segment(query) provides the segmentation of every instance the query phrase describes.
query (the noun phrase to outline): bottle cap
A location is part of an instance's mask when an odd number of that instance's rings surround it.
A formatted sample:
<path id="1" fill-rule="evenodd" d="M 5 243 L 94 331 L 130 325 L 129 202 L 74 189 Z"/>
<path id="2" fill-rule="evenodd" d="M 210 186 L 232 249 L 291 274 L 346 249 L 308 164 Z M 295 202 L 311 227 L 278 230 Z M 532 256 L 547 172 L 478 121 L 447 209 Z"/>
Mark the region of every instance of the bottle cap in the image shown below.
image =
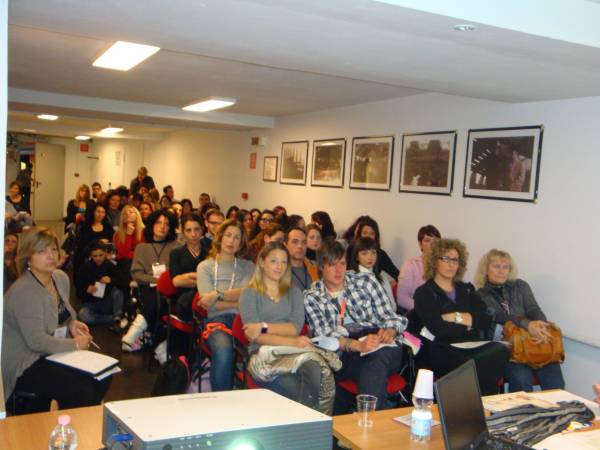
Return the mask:
<path id="1" fill-rule="evenodd" d="M 413 394 L 414 397 L 428 399 L 433 399 L 433 373 L 431 370 L 423 369 L 419 369 Z"/>
<path id="2" fill-rule="evenodd" d="M 70 424 L 71 419 L 69 415 L 60 415 L 58 418 L 58 423 L 63 426 Z"/>

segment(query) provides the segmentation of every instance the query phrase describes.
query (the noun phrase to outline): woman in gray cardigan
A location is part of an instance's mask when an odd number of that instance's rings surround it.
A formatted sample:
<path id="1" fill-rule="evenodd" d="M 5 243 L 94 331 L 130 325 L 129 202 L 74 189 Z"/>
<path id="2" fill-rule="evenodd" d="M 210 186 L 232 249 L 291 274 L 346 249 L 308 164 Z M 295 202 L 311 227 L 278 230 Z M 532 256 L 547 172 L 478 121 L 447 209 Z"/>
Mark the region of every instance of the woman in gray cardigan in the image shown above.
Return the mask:
<path id="1" fill-rule="evenodd" d="M 100 382 L 69 368 L 46 360 L 45 355 L 67 351 L 88 349 L 91 338 L 87 325 L 76 320 L 76 314 L 69 302 L 69 279 L 65 273 L 57 269 L 59 248 L 56 236 L 48 228 L 36 227 L 23 233 L 17 255 L 17 266 L 20 276 L 7 293 L 4 300 L 2 355 L 2 371 L 7 409 L 11 410 L 13 393 L 20 391 L 37 394 L 37 401 L 28 403 L 26 412 L 48 411 L 51 400 L 56 399 L 62 409 L 99 404 L 110 386 L 110 377 Z"/>
<path id="2" fill-rule="evenodd" d="M 530 287 L 524 280 L 516 278 L 517 270 L 512 258 L 508 252 L 492 249 L 480 261 L 475 278 L 475 284 L 480 288 L 478 293 L 486 304 L 488 313 L 492 318 L 492 323 L 487 338 L 495 340 L 502 340 L 502 328 L 507 321 L 511 321 L 516 325 L 529 331 L 531 336 L 540 341 L 544 341 L 550 336 L 547 330 L 548 324 L 545 314 L 537 303 Z M 505 374 L 511 392 L 522 391 L 532 392 L 534 375 L 536 376 L 542 389 L 563 389 L 565 384 L 559 363 L 551 363 L 539 369 L 534 369 L 525 364 L 519 364 L 510 361 L 505 368 Z"/>

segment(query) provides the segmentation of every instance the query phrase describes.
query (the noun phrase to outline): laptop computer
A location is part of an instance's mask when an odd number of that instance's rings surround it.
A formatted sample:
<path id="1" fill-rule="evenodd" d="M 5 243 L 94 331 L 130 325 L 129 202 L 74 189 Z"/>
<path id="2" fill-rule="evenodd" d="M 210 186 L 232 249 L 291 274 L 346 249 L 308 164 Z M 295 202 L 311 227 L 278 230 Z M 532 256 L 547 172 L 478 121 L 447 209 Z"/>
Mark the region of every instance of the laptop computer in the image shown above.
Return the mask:
<path id="1" fill-rule="evenodd" d="M 481 450 L 492 449 L 523 450 L 532 448 L 523 445 L 491 437 L 488 431 L 474 362 L 470 360 L 439 380 L 434 384 L 446 450 Z"/>

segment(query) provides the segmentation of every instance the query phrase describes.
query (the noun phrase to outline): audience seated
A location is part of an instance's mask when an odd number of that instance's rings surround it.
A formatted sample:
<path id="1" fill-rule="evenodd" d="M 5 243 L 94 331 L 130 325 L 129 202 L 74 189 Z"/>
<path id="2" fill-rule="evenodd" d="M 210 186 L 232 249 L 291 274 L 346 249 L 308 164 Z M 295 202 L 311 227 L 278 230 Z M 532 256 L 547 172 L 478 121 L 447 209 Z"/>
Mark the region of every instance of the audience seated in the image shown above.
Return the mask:
<path id="1" fill-rule="evenodd" d="M 398 307 L 402 310 L 409 311 L 414 308 L 414 293 L 418 287 L 425 283 L 423 276 L 423 256 L 431 250 L 431 246 L 436 239 L 440 239 L 441 235 L 437 228 L 432 225 L 427 225 L 420 228 L 418 232 L 418 242 L 422 254 L 408 259 L 402 266 L 398 277 L 397 300 Z"/>
<path id="2" fill-rule="evenodd" d="M 31 213 L 26 197 L 22 195 L 20 183 L 14 181 L 9 184 L 9 193 L 6 197 L 6 201 L 12 205 L 17 213 L 22 212 L 30 214 Z"/>
<path id="3" fill-rule="evenodd" d="M 138 173 L 136 178 L 131 181 L 129 190 L 135 193 L 139 193 L 140 188 L 143 186 L 150 190 L 156 187 L 153 179 L 148 174 L 147 168 L 142 166 L 138 169 Z"/>
<path id="4" fill-rule="evenodd" d="M 405 330 L 407 322 L 405 318 L 396 314 L 392 309 L 384 291 L 373 273 L 346 272 L 346 253 L 342 243 L 329 239 L 323 242 L 318 252 L 318 267 L 323 279 L 314 283 L 312 287 L 304 293 L 305 309 L 309 325 L 315 336 L 331 336 L 339 339 L 342 363 L 342 369 L 334 375 L 337 380 L 352 379 L 357 382 L 360 394 L 369 394 L 377 397 L 377 410 L 388 407 L 386 390 L 388 376 L 401 370 L 402 348 L 397 346 L 393 347 L 382 347 L 377 351 L 364 356 L 359 354 L 372 351 L 382 344 L 397 343 L 401 333 Z M 344 402 L 344 396 L 337 391 L 334 414 L 348 412 L 350 405 Z"/>
<path id="5" fill-rule="evenodd" d="M 317 267 L 310 262 L 306 257 L 307 243 L 307 239 L 305 229 L 298 227 L 293 227 L 288 230 L 285 237 L 285 245 L 289 254 L 289 265 L 291 268 L 291 284 L 302 291 L 310 288 L 312 283 L 319 279 Z"/>
<path id="6" fill-rule="evenodd" d="M 323 240 L 330 238 L 336 239 L 337 235 L 335 231 L 333 223 L 328 213 L 324 211 L 315 211 L 311 216 L 311 223 L 317 225 L 321 232 L 321 236 Z"/>
<path id="7" fill-rule="evenodd" d="M 194 208 L 191 200 L 187 198 L 183 198 L 181 201 L 182 209 L 182 216 L 184 216 L 192 213 Z"/>
<path id="8" fill-rule="evenodd" d="M 163 194 L 167 196 L 170 200 L 172 202 L 176 201 L 175 198 L 174 190 L 171 184 L 163 187 Z"/>
<path id="9" fill-rule="evenodd" d="M 251 360 L 249 366 L 253 367 L 252 360 L 256 358 L 265 359 L 267 355 L 259 355 L 259 349 L 263 346 L 283 346 L 310 349 L 313 343 L 307 336 L 299 336 L 304 324 L 304 305 L 301 291 L 291 284 L 291 268 L 288 251 L 281 242 L 271 242 L 264 246 L 258 257 L 254 274 L 249 286 L 243 289 L 240 298 L 239 307 L 245 334 L 250 342 L 249 352 Z M 319 409 L 319 393 L 322 380 L 320 357 L 315 353 L 313 358 L 307 358 L 296 355 L 297 365 L 290 365 L 289 371 L 278 375 L 268 381 L 263 380 L 258 374 L 253 375 L 254 380 L 259 386 L 269 389 L 286 397 L 314 409 Z M 332 377 L 330 368 L 323 362 L 326 376 Z"/>
<path id="10" fill-rule="evenodd" d="M 287 229 L 290 229 L 296 227 L 302 228 L 306 228 L 306 224 L 304 219 L 301 215 L 293 214 L 288 217 L 287 222 Z"/>
<path id="11" fill-rule="evenodd" d="M 12 203 L 5 201 L 5 231 L 7 232 L 20 233 L 24 229 L 33 225 L 33 220 L 30 214 L 24 211 L 18 212 L 14 207 Z"/>
<path id="12" fill-rule="evenodd" d="M 225 213 L 225 218 L 228 219 L 236 219 L 237 221 L 237 214 L 239 211 L 239 207 L 235 205 L 233 205 L 228 209 L 226 215 Z"/>
<path id="13" fill-rule="evenodd" d="M 204 192 L 199 195 L 199 205 L 198 210 L 201 214 L 202 216 L 203 212 L 203 208 L 211 203 L 211 199 L 209 194 Z"/>
<path id="14" fill-rule="evenodd" d="M 117 265 L 107 258 L 106 245 L 96 240 L 88 246 L 88 256 L 80 270 L 81 282 L 76 293 L 83 303 L 78 315 L 80 320 L 88 325 L 103 324 L 113 324 L 113 331 L 120 331 L 120 324 L 123 314 L 124 294 L 116 285 Z"/>
<path id="15" fill-rule="evenodd" d="M 51 400 L 57 400 L 60 408 L 71 408 L 99 404 L 106 393 L 111 381 L 111 376 L 99 382 L 87 375 L 70 368 L 48 361 L 44 356 L 55 353 L 88 348 L 92 338 L 86 325 L 76 319 L 76 314 L 69 302 L 69 278 L 65 273 L 57 269 L 59 249 L 57 237 L 47 228 L 33 227 L 22 234 L 17 256 L 17 266 L 20 276 L 6 294 L 4 303 L 2 353 L 2 372 L 7 409 L 11 408 L 14 393 L 19 391 L 37 394 L 35 401 L 28 403 L 26 412 L 40 412 L 49 410 Z"/>
<path id="16" fill-rule="evenodd" d="M 139 206 L 139 212 L 143 223 L 145 224 L 148 217 L 152 214 L 153 210 L 153 208 L 152 204 L 146 201 L 142 201 Z"/>
<path id="17" fill-rule="evenodd" d="M 201 240 L 202 249 L 205 254 L 209 253 L 212 247 L 212 243 L 215 236 L 219 227 L 225 220 L 223 213 L 219 210 L 215 208 L 212 208 L 207 211 L 205 215 L 199 217 L 204 217 L 204 223 L 206 231 L 204 235 Z"/>
<path id="18" fill-rule="evenodd" d="M 94 182 L 91 186 L 92 192 L 92 200 L 96 202 L 97 203 L 104 203 L 103 199 L 103 194 L 105 194 L 102 189 L 102 185 L 98 182 Z"/>
<path id="19" fill-rule="evenodd" d="M 161 209 L 162 208 L 160 204 L 160 195 L 159 191 L 155 188 L 153 188 L 149 190 L 150 201 L 151 205 L 152 203 L 153 211 L 157 211 Z"/>
<path id="20" fill-rule="evenodd" d="M 67 207 L 67 214 L 65 220 L 65 233 L 69 227 L 73 228 L 84 220 L 86 216 L 86 211 L 93 206 L 93 202 L 90 197 L 90 188 L 86 185 L 82 183 L 77 190 L 74 199 L 69 201 Z"/>
<path id="21" fill-rule="evenodd" d="M 250 211 L 253 218 L 254 223 L 257 225 L 261 215 L 261 211 L 260 210 L 256 208 L 252 208 Z"/>
<path id="22" fill-rule="evenodd" d="M 311 224 L 306 225 L 307 241 L 307 257 L 311 264 L 316 265 L 317 255 L 317 251 L 321 244 L 322 240 L 321 229 L 315 224 Z"/>
<path id="23" fill-rule="evenodd" d="M 145 242 L 144 232 L 145 228 L 140 212 L 134 207 L 130 205 L 126 205 L 120 215 L 120 221 L 113 237 L 113 242 L 116 253 L 117 274 L 115 283 L 128 299 L 129 286 L 132 279 L 130 270 L 136 246 L 141 243 Z"/>
<path id="24" fill-rule="evenodd" d="M 538 304 L 528 283 L 521 279 L 517 278 L 517 268 L 510 254 L 501 250 L 492 249 L 482 257 L 475 278 L 475 283 L 479 288 L 478 292 L 487 306 L 488 313 L 492 318 L 492 322 L 486 337 L 491 340 L 503 340 L 502 328 L 507 321 L 511 321 L 516 325 L 527 330 L 534 339 L 544 342 L 549 338 L 547 328 L 549 324 L 544 313 Z M 532 392 L 534 375 L 542 389 L 564 389 L 565 384 L 559 363 L 550 363 L 539 369 L 534 369 L 524 364 L 509 362 L 505 369 L 505 377 L 509 384 L 510 392 L 523 391 Z"/>
<path id="25" fill-rule="evenodd" d="M 177 315 L 181 320 L 188 321 L 192 321 L 192 301 L 196 293 L 197 275 L 197 266 L 206 258 L 207 253 L 200 243 L 203 234 L 202 219 L 196 214 L 189 214 L 183 218 L 182 226 L 183 236 L 185 241 L 184 245 L 175 249 L 171 252 L 169 264 L 169 270 L 173 285 L 178 288 L 178 292 L 172 300 L 176 302 L 176 309 Z"/>
<path id="26" fill-rule="evenodd" d="M 120 202 L 121 198 L 119 193 L 115 190 L 111 190 L 107 192 L 105 205 L 106 209 L 106 213 L 107 219 L 110 224 L 115 231 L 118 227 L 120 222 L 121 210 Z"/>
<path id="27" fill-rule="evenodd" d="M 248 250 L 245 256 L 249 259 L 255 262 L 260 251 L 265 244 L 271 242 L 283 242 L 285 235 L 282 227 L 275 223 L 271 223 L 260 230 L 254 239 L 249 242 Z"/>
<path id="28" fill-rule="evenodd" d="M 235 316 L 238 312 L 238 302 L 242 288 L 248 285 L 254 271 L 254 264 L 237 256 L 244 251 L 246 246 L 245 231 L 242 225 L 234 220 L 227 220 L 219 227 L 212 243 L 212 247 L 208 258 L 198 265 L 197 272 L 197 288 L 200 298 L 199 302 L 201 307 L 207 310 L 208 320 L 213 323 L 219 323 L 230 330 Z M 207 342 L 212 354 L 211 360 L 210 375 L 211 386 L 213 391 L 231 390 L 233 383 L 233 343 L 232 336 L 225 331 L 218 329 L 209 334 Z"/>
<path id="29" fill-rule="evenodd" d="M 159 205 L 160 205 L 160 209 L 167 209 L 171 207 L 171 200 L 168 196 L 164 195 L 160 198 Z"/>
<path id="30" fill-rule="evenodd" d="M 153 213 L 149 218 L 148 225 L 145 229 L 145 243 L 138 244 L 135 248 L 131 269 L 132 280 L 137 281 L 140 305 L 140 310 L 121 341 L 123 351 L 135 351 L 141 349 L 141 343 L 138 339 L 144 331 L 148 330 L 153 334 L 157 332 L 158 316 L 164 306 L 163 302 L 159 302 L 158 294 L 155 284 L 161 274 L 168 269 L 169 260 L 171 251 L 177 247 L 176 236 L 177 220 L 175 215 L 165 210 L 161 210 Z M 152 343 L 157 345 L 161 334 L 152 336 Z"/>
<path id="31" fill-rule="evenodd" d="M 385 292 L 390 304 L 390 308 L 395 311 L 396 305 L 393 295 L 390 283 L 386 277 L 382 276 L 378 258 L 378 246 L 376 241 L 368 237 L 359 237 L 353 244 L 348 269 L 360 273 L 373 273 L 381 285 Z"/>
<path id="32" fill-rule="evenodd" d="M 246 232 L 246 236 L 249 237 L 252 233 L 254 229 L 255 225 L 254 221 L 250 212 L 244 209 L 240 209 L 237 213 L 236 220 L 240 222 L 244 227 Z"/>
<path id="33" fill-rule="evenodd" d="M 482 340 L 484 334 L 491 325 L 491 318 L 486 311 L 486 306 L 477 293 L 473 285 L 460 281 L 466 269 L 468 254 L 464 243 L 454 239 L 439 239 L 433 245 L 431 251 L 424 256 L 424 277 L 428 281 L 416 290 L 414 295 L 416 319 L 420 322 L 417 328 L 423 338 L 423 345 L 417 356 L 418 365 L 433 370 L 435 377 L 440 377 L 451 371 L 469 359 L 473 359 L 476 365 L 479 382 L 482 394 L 487 396 L 498 392 L 498 381 L 502 378 L 509 354 L 505 346 L 497 342 L 491 342 L 472 349 L 461 349 L 450 344 Z"/>
<path id="34" fill-rule="evenodd" d="M 4 278 L 3 288 L 5 294 L 6 292 L 18 277 L 16 263 L 18 240 L 18 233 L 7 232 L 9 233 L 5 233 L 4 242 Z"/>

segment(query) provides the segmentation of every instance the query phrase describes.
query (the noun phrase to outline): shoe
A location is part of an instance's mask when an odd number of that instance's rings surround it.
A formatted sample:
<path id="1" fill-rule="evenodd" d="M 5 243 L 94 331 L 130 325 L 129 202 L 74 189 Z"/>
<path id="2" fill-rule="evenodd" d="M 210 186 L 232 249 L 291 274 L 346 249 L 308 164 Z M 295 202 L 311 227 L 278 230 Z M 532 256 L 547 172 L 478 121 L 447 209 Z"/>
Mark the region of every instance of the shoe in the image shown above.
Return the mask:
<path id="1" fill-rule="evenodd" d="M 123 316 L 120 321 L 119 326 L 121 330 L 124 330 L 129 324 L 129 320 L 124 316 Z"/>
<path id="2" fill-rule="evenodd" d="M 129 349 L 131 349 L 136 341 L 143 333 L 147 329 L 148 325 L 145 319 L 142 314 L 137 314 L 137 315 L 127 331 L 127 333 L 123 336 L 121 340 L 122 344 L 122 349 L 125 351 L 133 351 Z"/>
<path id="3" fill-rule="evenodd" d="M 141 350 L 143 346 L 142 342 L 141 337 L 138 337 L 134 343 L 130 346 L 130 345 L 124 342 L 122 342 L 122 348 L 121 346 L 122 351 L 127 352 L 135 352 Z"/>
<path id="4" fill-rule="evenodd" d="M 164 340 L 157 346 L 154 352 L 155 356 L 155 358 L 162 366 L 167 360 L 167 342 L 168 341 Z"/>

